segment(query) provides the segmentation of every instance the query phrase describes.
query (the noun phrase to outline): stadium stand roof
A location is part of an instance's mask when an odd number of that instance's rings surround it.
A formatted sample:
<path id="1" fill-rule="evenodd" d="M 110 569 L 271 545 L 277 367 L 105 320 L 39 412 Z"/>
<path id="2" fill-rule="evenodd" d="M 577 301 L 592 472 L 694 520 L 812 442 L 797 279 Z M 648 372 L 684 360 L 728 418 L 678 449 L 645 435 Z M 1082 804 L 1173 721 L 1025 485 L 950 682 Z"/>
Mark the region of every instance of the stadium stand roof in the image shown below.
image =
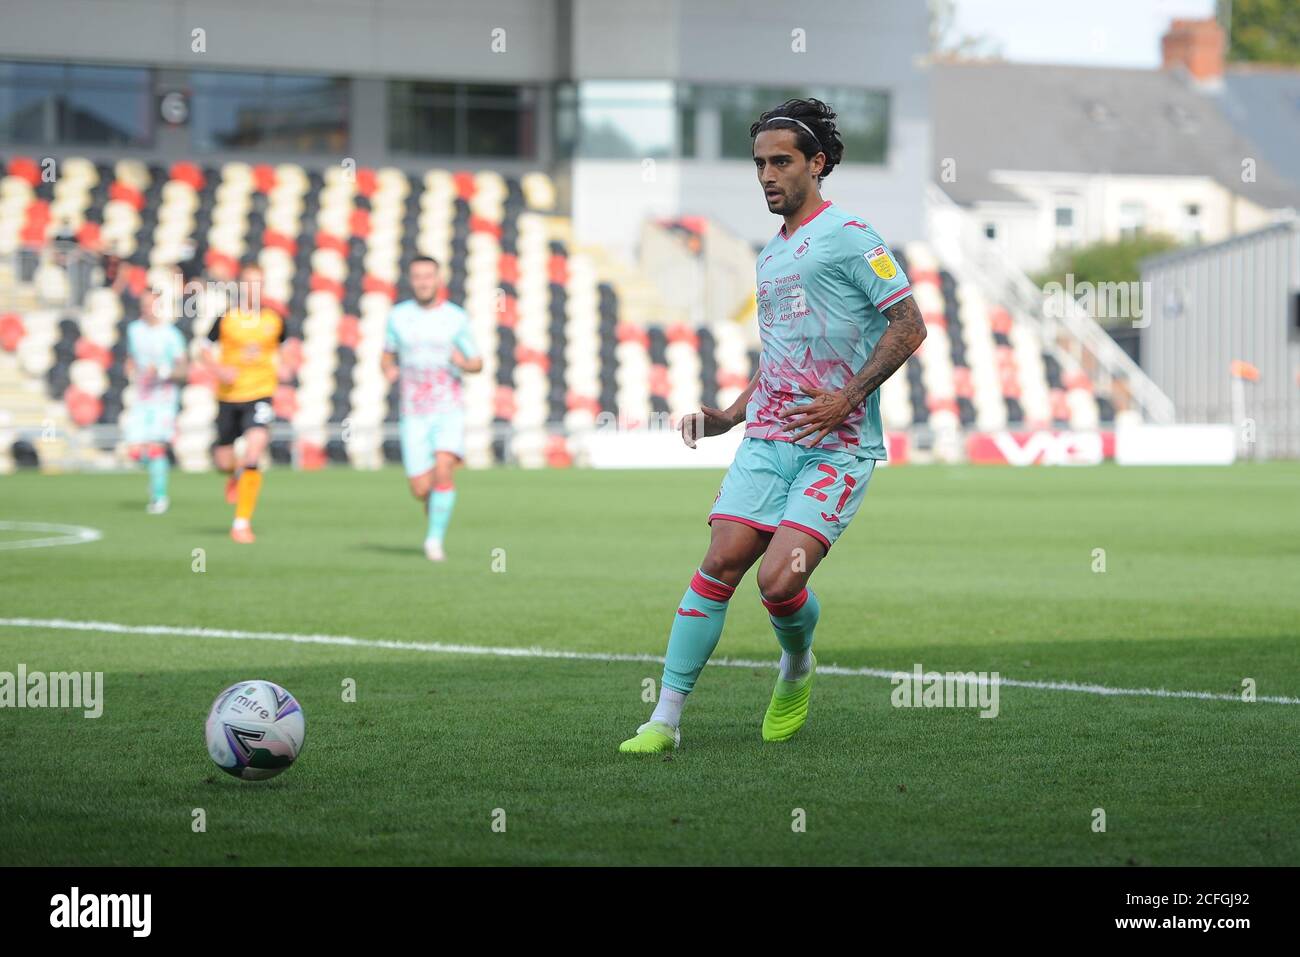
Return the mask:
<path id="1" fill-rule="evenodd" d="M 1217 97 L 1197 88 L 1179 72 L 976 61 L 938 63 L 933 68 L 934 155 L 938 164 L 948 157 L 957 159 L 957 179 L 939 184 L 958 204 L 1014 200 L 1015 194 L 989 179 L 992 170 L 1110 174 L 1206 176 L 1268 208 L 1300 207 L 1300 186 L 1267 162 L 1264 151 L 1228 121 Z M 1241 159 L 1257 156 L 1256 181 L 1244 190 L 1241 178 Z M 1300 164 L 1300 152 L 1292 152 L 1293 165 Z"/>

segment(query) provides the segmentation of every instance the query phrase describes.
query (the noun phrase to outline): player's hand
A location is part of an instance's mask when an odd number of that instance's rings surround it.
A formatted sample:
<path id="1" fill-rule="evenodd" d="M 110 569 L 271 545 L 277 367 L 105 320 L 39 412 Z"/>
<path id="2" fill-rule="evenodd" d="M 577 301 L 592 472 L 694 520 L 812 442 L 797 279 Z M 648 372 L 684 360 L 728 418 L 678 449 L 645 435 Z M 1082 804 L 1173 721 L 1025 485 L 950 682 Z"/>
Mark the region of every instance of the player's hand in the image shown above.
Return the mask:
<path id="1" fill-rule="evenodd" d="M 784 421 L 783 432 L 796 432 L 791 438 L 791 442 L 797 442 L 810 435 L 817 435 L 812 444 L 816 446 L 831 432 L 845 421 L 853 410 L 848 400 L 838 392 L 800 386 L 801 391 L 814 399 L 811 403 L 786 406 L 778 415 Z"/>
<path id="2" fill-rule="evenodd" d="M 238 376 L 238 368 L 226 365 L 218 365 L 216 372 L 218 380 L 223 384 L 229 385 L 234 383 Z"/>
<path id="3" fill-rule="evenodd" d="M 390 385 L 397 382 L 400 376 L 400 369 L 395 365 L 387 365 L 382 369 L 386 380 Z"/>
<path id="4" fill-rule="evenodd" d="M 458 348 L 453 347 L 450 357 L 450 361 L 458 368 L 464 370 L 468 364 L 468 362 Z"/>
<path id="5" fill-rule="evenodd" d="M 738 423 L 729 412 L 701 405 L 701 411 L 683 416 L 680 427 L 683 440 L 688 447 L 694 449 L 699 438 L 724 434 Z"/>

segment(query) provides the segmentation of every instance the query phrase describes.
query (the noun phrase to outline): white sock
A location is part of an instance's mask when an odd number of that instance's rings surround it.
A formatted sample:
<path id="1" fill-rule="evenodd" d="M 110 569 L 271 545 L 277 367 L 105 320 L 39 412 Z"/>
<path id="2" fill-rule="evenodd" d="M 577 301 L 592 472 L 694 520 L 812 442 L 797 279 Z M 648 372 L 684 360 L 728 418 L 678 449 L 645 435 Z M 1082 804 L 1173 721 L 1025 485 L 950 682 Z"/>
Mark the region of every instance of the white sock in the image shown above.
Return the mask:
<path id="1" fill-rule="evenodd" d="M 250 522 L 248 519 L 240 518 L 236 518 L 233 522 L 232 527 L 235 529 L 246 529 L 250 527 Z"/>
<path id="2" fill-rule="evenodd" d="M 792 656 L 790 653 L 783 651 L 779 664 L 780 678 L 789 681 L 797 681 L 803 679 L 810 672 L 812 665 L 812 654 L 811 647 L 803 652 Z"/>
<path id="3" fill-rule="evenodd" d="M 667 686 L 661 686 L 659 699 L 655 709 L 651 716 L 650 720 L 667 724 L 674 728 L 679 726 L 681 714 L 687 695 Z"/>

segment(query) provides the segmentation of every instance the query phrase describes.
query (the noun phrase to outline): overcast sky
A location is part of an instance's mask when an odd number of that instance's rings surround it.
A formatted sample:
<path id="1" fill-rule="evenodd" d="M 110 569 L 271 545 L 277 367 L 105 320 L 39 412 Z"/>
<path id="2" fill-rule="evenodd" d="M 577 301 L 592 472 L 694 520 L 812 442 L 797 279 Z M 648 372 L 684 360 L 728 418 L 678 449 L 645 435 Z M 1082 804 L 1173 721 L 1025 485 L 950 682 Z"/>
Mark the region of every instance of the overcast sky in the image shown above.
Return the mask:
<path id="1" fill-rule="evenodd" d="M 1203 19 L 1214 16 L 1215 0 L 1041 0 L 956 0 L 956 34 L 990 37 L 1000 48 L 1001 56 L 1013 61 L 1158 68 L 1160 61 L 1160 39 L 1174 17 Z"/>

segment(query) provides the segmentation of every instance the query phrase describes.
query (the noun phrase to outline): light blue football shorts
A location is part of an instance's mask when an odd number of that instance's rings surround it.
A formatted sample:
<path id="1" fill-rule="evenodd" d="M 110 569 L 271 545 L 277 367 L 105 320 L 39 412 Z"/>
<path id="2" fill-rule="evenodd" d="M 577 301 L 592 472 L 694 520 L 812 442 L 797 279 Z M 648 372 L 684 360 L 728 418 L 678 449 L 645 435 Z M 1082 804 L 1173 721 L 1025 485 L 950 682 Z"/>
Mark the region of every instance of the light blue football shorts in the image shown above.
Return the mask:
<path id="1" fill-rule="evenodd" d="M 174 401 L 159 402 L 146 400 L 133 403 L 123 427 L 123 437 L 127 445 L 136 445 L 158 443 L 170 443 L 176 431 L 177 407 Z"/>
<path id="2" fill-rule="evenodd" d="M 861 458 L 847 451 L 805 447 L 786 441 L 745 437 L 723 481 L 709 517 L 710 525 L 715 518 L 737 521 L 766 532 L 774 532 L 778 526 L 789 526 L 813 536 L 829 550 L 861 506 L 876 460 Z"/>
<path id="3" fill-rule="evenodd" d="M 462 410 L 414 416 L 403 416 L 400 421 L 399 428 L 403 464 L 407 475 L 411 477 L 425 473 L 434 468 L 436 452 L 449 452 L 464 460 L 464 446 L 465 416 Z"/>

